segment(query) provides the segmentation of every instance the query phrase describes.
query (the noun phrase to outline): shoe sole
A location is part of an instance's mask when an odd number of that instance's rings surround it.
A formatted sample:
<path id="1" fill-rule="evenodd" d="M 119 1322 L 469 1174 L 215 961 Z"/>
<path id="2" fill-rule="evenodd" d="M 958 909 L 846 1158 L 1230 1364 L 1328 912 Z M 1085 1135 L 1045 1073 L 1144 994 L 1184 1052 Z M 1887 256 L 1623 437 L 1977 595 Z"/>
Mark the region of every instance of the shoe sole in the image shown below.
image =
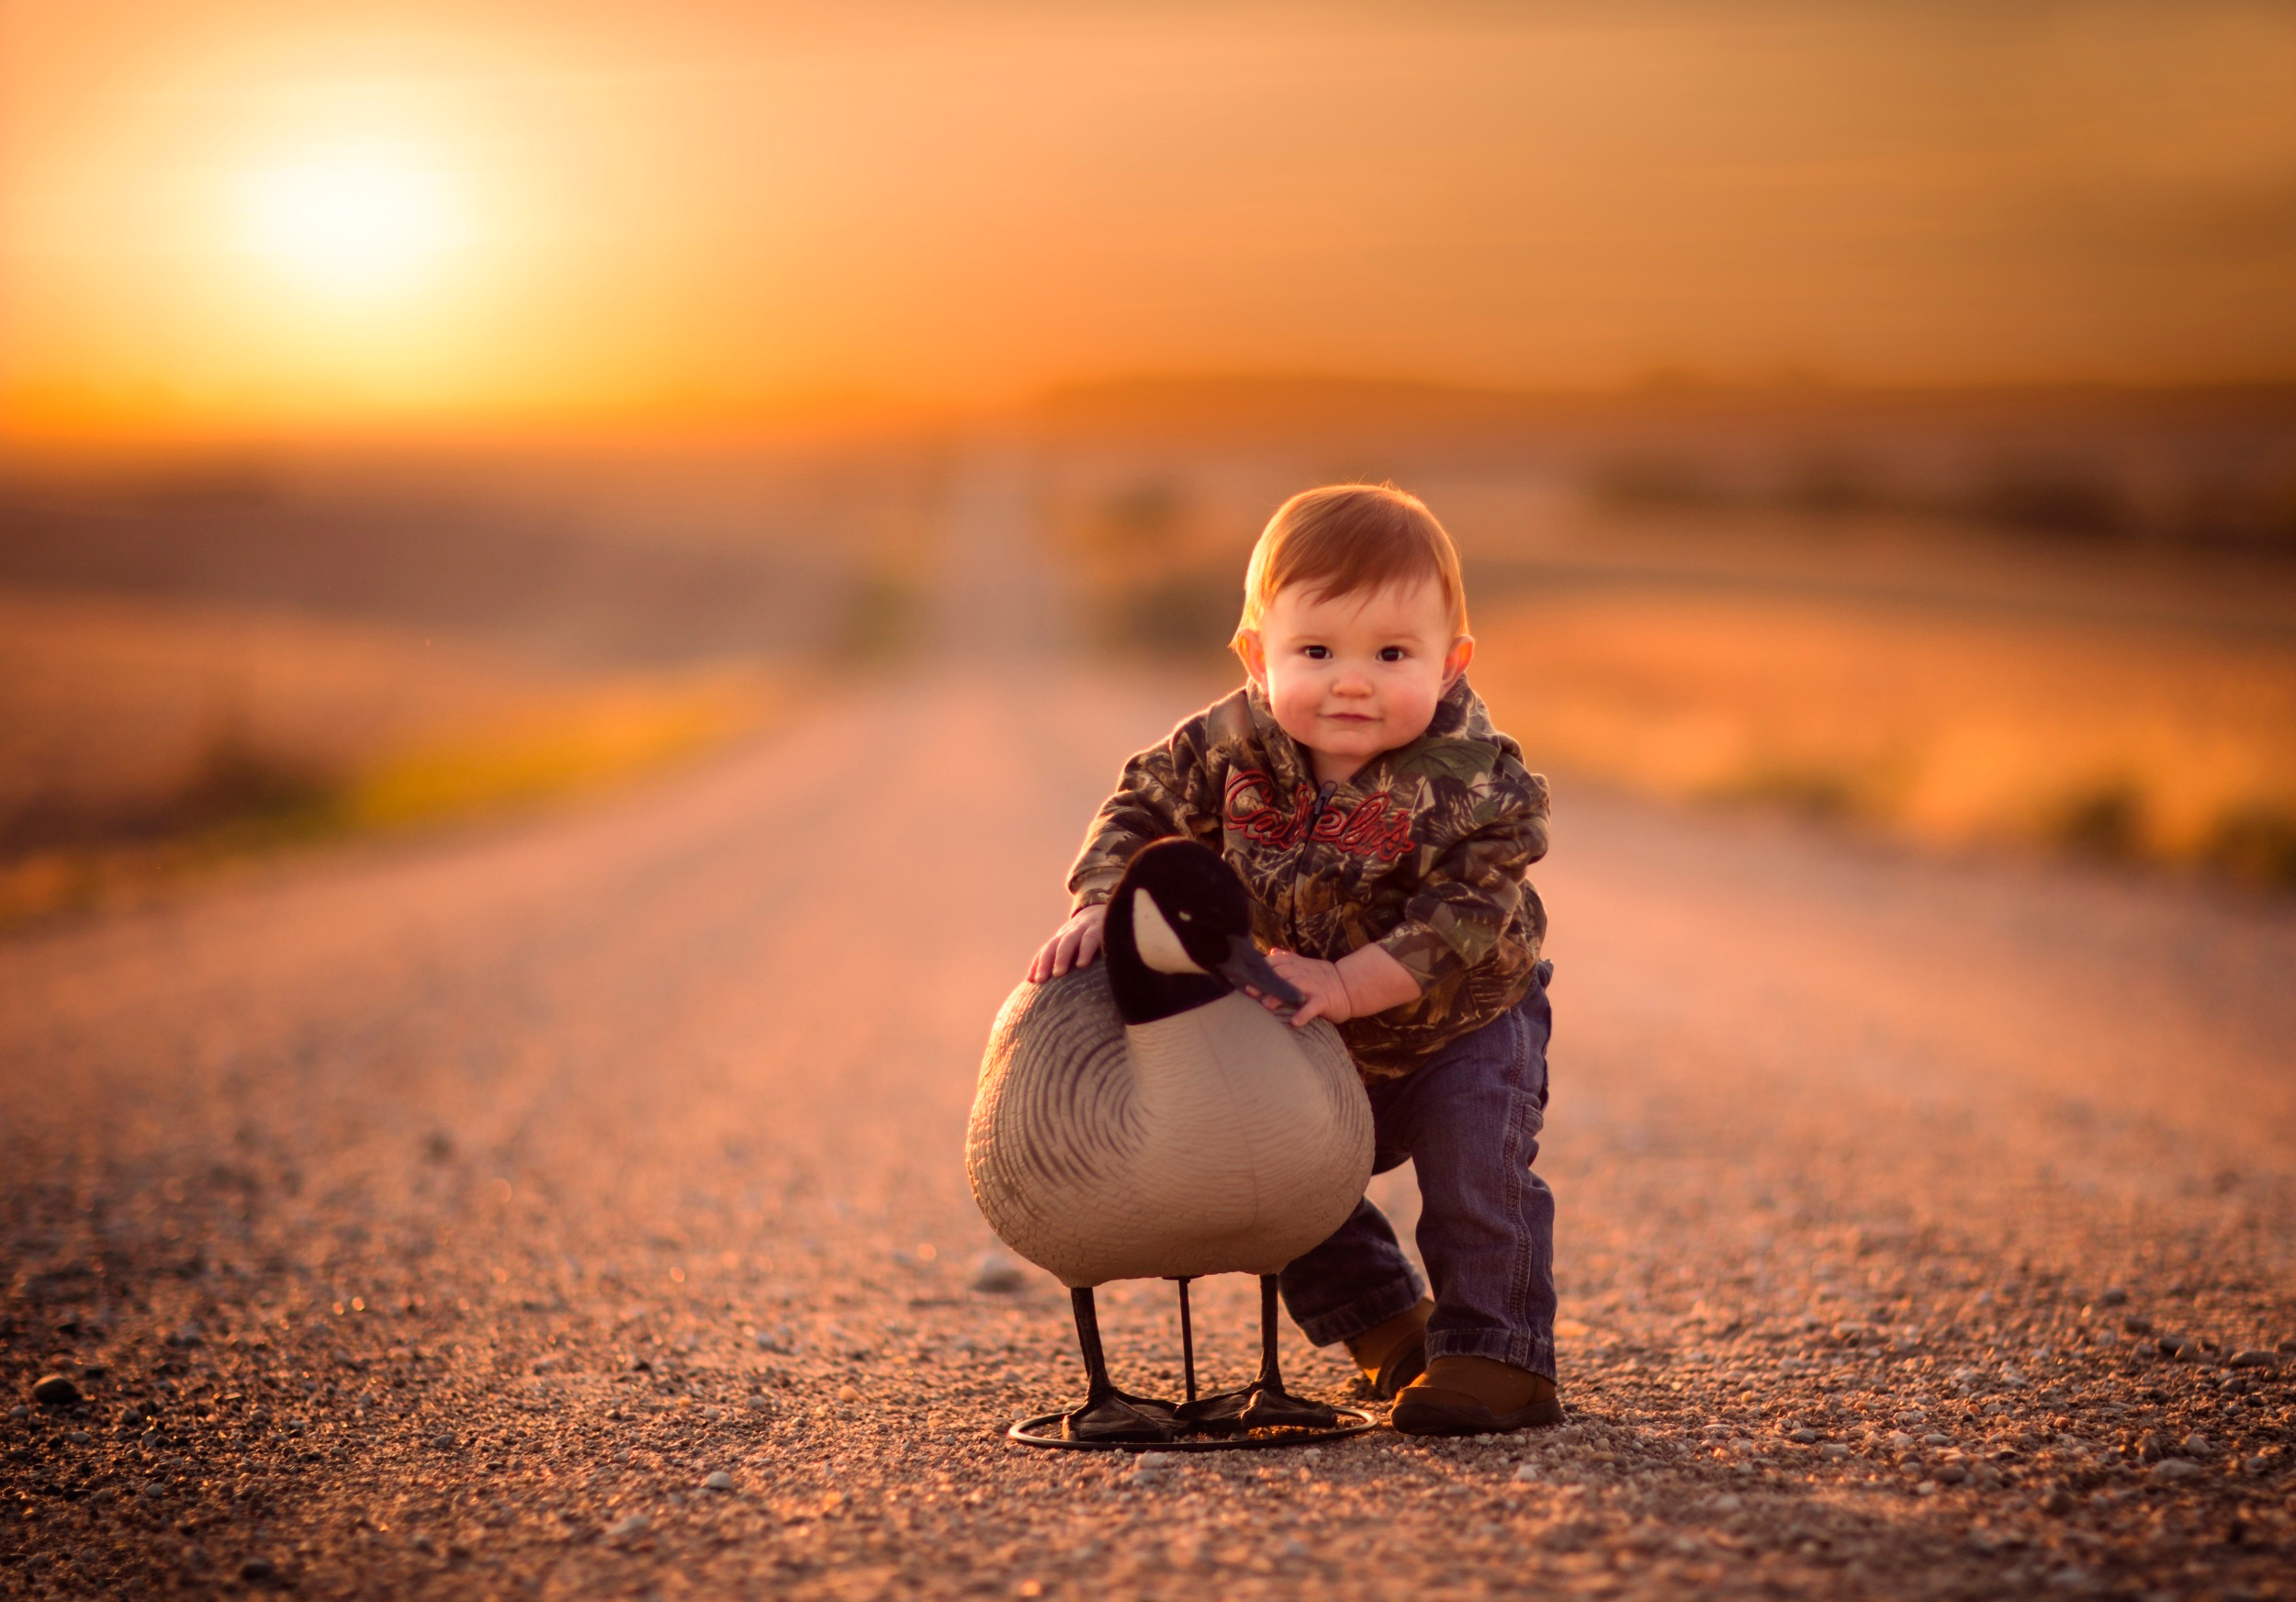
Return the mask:
<path id="1" fill-rule="evenodd" d="M 1421 1436 L 1459 1436 L 1509 1433 L 1559 1425 L 1565 1418 L 1559 1397 L 1541 1400 L 1508 1413 L 1498 1414 L 1474 1402 L 1446 1403 L 1407 1393 L 1398 1401 L 1390 1416 L 1390 1426 L 1400 1433 Z"/>

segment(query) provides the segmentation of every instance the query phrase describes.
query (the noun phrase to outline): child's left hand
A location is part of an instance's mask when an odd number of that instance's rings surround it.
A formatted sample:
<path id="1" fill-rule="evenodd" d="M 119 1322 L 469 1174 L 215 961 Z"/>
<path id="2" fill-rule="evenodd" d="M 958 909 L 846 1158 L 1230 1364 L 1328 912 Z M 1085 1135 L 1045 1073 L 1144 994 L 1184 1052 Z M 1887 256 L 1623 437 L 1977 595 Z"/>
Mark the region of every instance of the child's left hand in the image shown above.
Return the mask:
<path id="1" fill-rule="evenodd" d="M 1422 993 L 1416 979 L 1382 948 L 1369 945 L 1335 963 L 1306 957 L 1281 948 L 1269 950 L 1266 958 L 1276 973 L 1307 998 L 1292 1013 L 1289 1022 L 1298 1029 L 1320 1017 L 1334 1024 L 1417 999 Z M 1254 990 L 1252 994 L 1271 1010 L 1280 1010 L 1284 1003 Z"/>

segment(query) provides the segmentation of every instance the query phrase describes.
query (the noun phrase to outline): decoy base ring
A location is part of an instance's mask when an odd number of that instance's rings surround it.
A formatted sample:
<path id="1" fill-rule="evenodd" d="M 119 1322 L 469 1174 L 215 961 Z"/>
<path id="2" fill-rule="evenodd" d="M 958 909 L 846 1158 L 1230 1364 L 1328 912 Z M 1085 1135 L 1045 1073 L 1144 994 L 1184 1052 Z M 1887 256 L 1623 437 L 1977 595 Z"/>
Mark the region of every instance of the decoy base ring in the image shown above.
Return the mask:
<path id="1" fill-rule="evenodd" d="M 1193 1436 L 1166 1442 L 1116 1441 L 1070 1438 L 1062 1433 L 1067 1413 L 1053 1412 L 1015 1421 L 1005 1432 L 1007 1438 L 1030 1446 L 1060 1450 L 1135 1452 L 1199 1452 L 1308 1446 L 1366 1433 L 1378 1427 L 1378 1419 L 1359 1408 L 1335 1407 L 1341 1423 L 1330 1427 L 1282 1427 L 1233 1434 Z"/>

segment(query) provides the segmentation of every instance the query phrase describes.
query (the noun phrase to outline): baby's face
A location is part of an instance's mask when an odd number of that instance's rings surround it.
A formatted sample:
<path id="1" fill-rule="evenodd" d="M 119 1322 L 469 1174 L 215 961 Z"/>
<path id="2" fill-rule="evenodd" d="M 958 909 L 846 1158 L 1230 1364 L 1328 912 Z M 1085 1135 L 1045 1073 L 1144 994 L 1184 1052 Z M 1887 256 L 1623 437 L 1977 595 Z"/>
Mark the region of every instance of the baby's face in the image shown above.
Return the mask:
<path id="1" fill-rule="evenodd" d="M 1259 627 L 1241 641 L 1247 670 L 1266 694 L 1279 725 L 1311 753 L 1319 780 L 1346 779 L 1375 755 L 1408 743 L 1424 732 L 1442 694 L 1466 667 L 1473 650 L 1471 637 L 1453 637 L 1439 586 L 1429 581 L 1328 599 L 1299 584 L 1285 588 L 1265 609 Z"/>

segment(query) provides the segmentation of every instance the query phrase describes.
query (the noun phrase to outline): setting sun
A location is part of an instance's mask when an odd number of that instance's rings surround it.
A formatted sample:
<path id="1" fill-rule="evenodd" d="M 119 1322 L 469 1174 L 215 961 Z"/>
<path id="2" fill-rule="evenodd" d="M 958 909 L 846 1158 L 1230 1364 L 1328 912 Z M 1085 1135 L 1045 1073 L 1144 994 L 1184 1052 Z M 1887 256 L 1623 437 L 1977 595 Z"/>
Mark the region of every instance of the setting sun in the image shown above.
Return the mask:
<path id="1" fill-rule="evenodd" d="M 252 173 L 244 184 L 242 221 L 244 242 L 252 252 L 304 288 L 332 294 L 367 296 L 400 292 L 420 284 L 455 243 L 457 220 L 441 176 L 397 151 L 353 148 L 306 154 Z"/>

